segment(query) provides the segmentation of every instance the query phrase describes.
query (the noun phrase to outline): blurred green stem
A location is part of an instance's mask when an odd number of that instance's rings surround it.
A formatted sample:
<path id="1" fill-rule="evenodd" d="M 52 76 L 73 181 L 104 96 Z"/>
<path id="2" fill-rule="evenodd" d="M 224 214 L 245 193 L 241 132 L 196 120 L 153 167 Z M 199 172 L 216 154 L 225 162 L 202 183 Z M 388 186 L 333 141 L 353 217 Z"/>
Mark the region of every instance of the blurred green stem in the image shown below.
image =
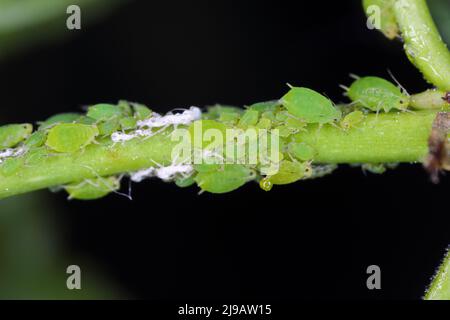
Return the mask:
<path id="1" fill-rule="evenodd" d="M 442 90 L 450 91 L 450 53 L 440 35 L 433 20 L 425 0 L 400 0 L 395 3 L 394 9 L 397 21 L 399 25 L 404 43 L 404 48 L 407 55 L 410 60 L 423 74 L 426 80 Z"/>
<path id="2" fill-rule="evenodd" d="M 450 250 L 447 250 L 447 253 L 442 264 L 438 270 L 434 278 L 432 283 L 425 296 L 425 300 L 450 300 Z"/>

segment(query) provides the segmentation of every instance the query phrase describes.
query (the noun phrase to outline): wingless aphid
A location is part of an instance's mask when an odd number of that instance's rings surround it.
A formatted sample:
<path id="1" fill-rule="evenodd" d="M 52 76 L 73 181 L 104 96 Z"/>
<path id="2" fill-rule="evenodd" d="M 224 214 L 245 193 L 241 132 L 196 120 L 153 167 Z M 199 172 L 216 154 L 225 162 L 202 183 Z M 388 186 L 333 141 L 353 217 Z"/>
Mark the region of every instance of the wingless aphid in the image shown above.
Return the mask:
<path id="1" fill-rule="evenodd" d="M 280 102 L 288 111 L 292 115 L 308 123 L 324 125 L 323 124 L 333 123 L 341 118 L 341 112 L 335 108 L 331 100 L 324 96 L 310 89 L 301 87 L 291 87 L 291 90 L 286 95 L 281 98 Z"/>
<path id="2" fill-rule="evenodd" d="M 8 125 L 0 126 L 0 149 L 4 149 L 14 147 L 26 139 L 31 135 L 33 128 L 32 124 L 12 124 Z"/>
<path id="3" fill-rule="evenodd" d="M 103 178 L 89 179 L 79 183 L 76 183 L 64 186 L 64 189 L 69 193 L 69 199 L 84 200 L 91 200 L 98 199 L 104 197 L 110 193 L 117 191 L 120 187 L 120 180 L 114 176 Z"/>
<path id="4" fill-rule="evenodd" d="M 378 77 L 362 77 L 355 80 L 349 88 L 343 87 L 347 92 L 348 97 L 352 100 L 355 105 L 363 107 L 375 112 L 397 110 L 403 111 L 407 110 L 411 99 L 407 93 L 403 93 L 401 88 L 386 80 Z"/>
<path id="5" fill-rule="evenodd" d="M 339 124 L 342 129 L 346 131 L 351 129 L 355 127 L 364 120 L 365 116 L 363 112 L 361 111 L 353 111 L 348 114 L 341 120 Z"/>
<path id="6" fill-rule="evenodd" d="M 75 152 L 80 150 L 86 146 L 92 143 L 99 134 L 97 127 L 89 125 L 79 124 L 73 123 L 62 123 L 64 124 L 59 124 L 53 127 L 49 130 L 46 142 L 46 145 L 53 150 L 57 152 Z"/>
<path id="7" fill-rule="evenodd" d="M 227 164 L 220 169 L 216 171 L 204 172 L 200 172 L 196 175 L 195 180 L 198 186 L 204 191 L 218 194 L 230 192 L 242 186 L 247 182 L 253 178 L 253 174 L 252 170 L 242 165 L 232 164 Z"/>
<path id="8" fill-rule="evenodd" d="M 280 167 L 278 173 L 269 177 L 270 182 L 276 185 L 281 185 L 293 183 L 301 179 L 310 174 L 311 168 L 309 164 L 305 162 L 301 162 L 284 160 L 280 163 Z"/>

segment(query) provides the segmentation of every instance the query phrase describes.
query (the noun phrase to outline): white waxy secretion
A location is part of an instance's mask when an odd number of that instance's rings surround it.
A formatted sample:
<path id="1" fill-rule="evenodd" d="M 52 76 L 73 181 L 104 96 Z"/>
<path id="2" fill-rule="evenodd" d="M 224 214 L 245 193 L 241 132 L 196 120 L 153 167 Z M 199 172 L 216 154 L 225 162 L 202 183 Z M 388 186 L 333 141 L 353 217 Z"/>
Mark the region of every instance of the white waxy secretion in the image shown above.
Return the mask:
<path id="1" fill-rule="evenodd" d="M 129 133 L 120 132 L 116 132 L 111 135 L 112 141 L 116 143 L 121 142 L 125 142 L 133 139 L 139 137 L 150 137 L 160 132 L 159 131 L 153 132 L 152 129 L 155 128 L 166 128 L 171 125 L 177 126 L 180 125 L 187 125 L 197 120 L 200 120 L 202 113 L 200 108 L 196 107 L 191 107 L 187 110 L 185 110 L 181 113 L 174 114 L 170 112 L 164 116 L 162 116 L 154 112 L 151 117 L 147 119 L 138 121 L 137 123 L 138 129 Z"/>

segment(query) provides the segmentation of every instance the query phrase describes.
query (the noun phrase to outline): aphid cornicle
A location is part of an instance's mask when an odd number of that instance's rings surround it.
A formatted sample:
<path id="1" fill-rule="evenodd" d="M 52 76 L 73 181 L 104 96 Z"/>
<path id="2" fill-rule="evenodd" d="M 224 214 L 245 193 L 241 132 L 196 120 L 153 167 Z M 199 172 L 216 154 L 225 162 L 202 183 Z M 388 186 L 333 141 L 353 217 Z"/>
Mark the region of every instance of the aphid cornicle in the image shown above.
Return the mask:
<path id="1" fill-rule="evenodd" d="M 2 149 L 14 147 L 26 139 L 31 135 L 33 128 L 32 124 L 11 124 L 5 125 L 0 127 L 0 149 Z"/>
<path id="2" fill-rule="evenodd" d="M 290 114 L 308 123 L 324 125 L 322 124 L 332 123 L 341 118 L 341 112 L 335 108 L 331 100 L 311 89 L 300 87 L 292 87 L 290 91 L 286 95 L 282 97 L 280 101 L 284 107 L 286 107 Z"/>
<path id="3" fill-rule="evenodd" d="M 89 125 L 80 124 L 74 123 L 62 123 L 64 124 L 59 124 L 53 127 L 49 130 L 46 142 L 46 145 L 53 150 L 57 152 L 74 152 L 78 151 L 93 142 L 94 140 L 99 134 L 97 127 Z"/>
<path id="4" fill-rule="evenodd" d="M 347 91 L 348 97 L 352 100 L 354 104 L 368 109 L 377 112 L 383 111 L 388 112 L 394 109 L 403 111 L 408 108 L 410 101 L 410 97 L 399 88 L 392 83 L 384 79 L 377 77 L 363 77 L 355 80 Z"/>

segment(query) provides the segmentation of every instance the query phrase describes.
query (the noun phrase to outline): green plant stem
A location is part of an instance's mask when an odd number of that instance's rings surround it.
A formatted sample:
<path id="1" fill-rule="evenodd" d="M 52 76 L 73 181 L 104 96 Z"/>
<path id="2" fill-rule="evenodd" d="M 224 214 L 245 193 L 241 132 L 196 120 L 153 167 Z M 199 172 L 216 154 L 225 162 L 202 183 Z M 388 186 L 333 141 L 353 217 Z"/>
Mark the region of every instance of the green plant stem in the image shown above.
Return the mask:
<path id="1" fill-rule="evenodd" d="M 327 126 L 310 131 L 305 134 L 300 134 L 301 139 L 314 147 L 318 153 L 314 160 L 323 163 L 378 163 L 401 162 L 413 162 L 422 161 L 428 151 L 427 143 L 430 133 L 433 120 L 436 112 L 416 112 L 412 113 L 395 113 L 374 115 L 369 115 L 366 120 L 355 128 L 347 132 L 331 126 Z"/>
<path id="2" fill-rule="evenodd" d="M 36 161 L 36 155 L 30 154 L 24 155 L 25 165 L 13 175 L 7 176 L 0 176 L 0 198 L 6 197 L 31 191 L 81 181 L 88 179 L 132 172 L 160 164 L 170 165 L 172 149 L 178 142 L 171 141 L 170 135 L 171 129 L 165 131 L 145 140 L 137 138 L 128 142 L 115 144 L 103 143 L 91 145 L 79 152 L 71 154 L 46 154 Z M 321 128 L 311 128 L 306 132 L 296 134 L 296 139 L 310 142 L 318 150 L 317 163 L 352 163 L 415 162 L 420 161 L 428 154 L 427 142 L 436 113 L 432 111 L 423 111 L 412 113 L 394 113 L 374 115 L 368 115 L 365 121 L 358 127 L 346 132 L 339 128 L 330 126 L 325 126 Z"/>
<path id="3" fill-rule="evenodd" d="M 425 0 L 398 0 L 394 7 L 396 18 L 400 28 L 403 39 L 405 43 L 404 47 L 407 55 L 410 60 L 423 74 L 426 80 L 439 88 L 443 90 L 450 91 L 450 53 L 442 39 L 433 20 Z"/>
<path id="4" fill-rule="evenodd" d="M 448 250 L 446 255 L 442 264 L 438 270 L 425 296 L 424 300 L 450 300 L 450 251 Z"/>

